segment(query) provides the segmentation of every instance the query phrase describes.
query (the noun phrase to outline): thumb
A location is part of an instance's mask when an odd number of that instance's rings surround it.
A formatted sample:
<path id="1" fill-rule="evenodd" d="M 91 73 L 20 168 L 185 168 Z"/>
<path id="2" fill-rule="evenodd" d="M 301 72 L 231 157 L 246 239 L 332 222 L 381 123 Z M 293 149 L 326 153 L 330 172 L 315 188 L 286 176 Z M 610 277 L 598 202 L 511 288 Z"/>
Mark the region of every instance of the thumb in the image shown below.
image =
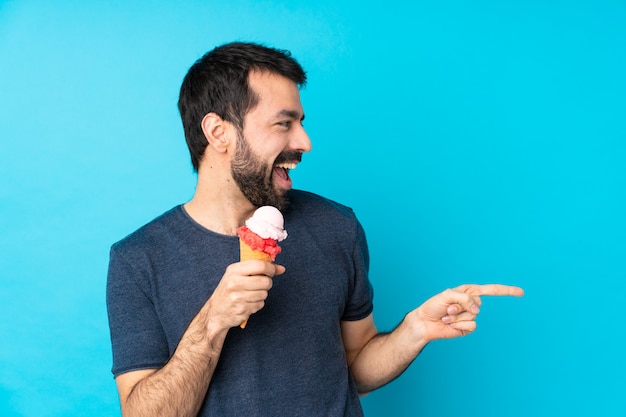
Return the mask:
<path id="1" fill-rule="evenodd" d="M 274 264 L 275 268 L 274 276 L 275 275 L 279 275 L 283 274 L 286 270 L 287 269 L 283 266 L 278 264 Z"/>
<path id="2" fill-rule="evenodd" d="M 480 311 L 479 307 L 481 303 L 480 297 L 471 295 L 457 290 L 458 289 L 450 289 L 441 294 L 448 305 L 448 314 L 452 313 L 457 314 L 464 310 L 477 315 Z"/>

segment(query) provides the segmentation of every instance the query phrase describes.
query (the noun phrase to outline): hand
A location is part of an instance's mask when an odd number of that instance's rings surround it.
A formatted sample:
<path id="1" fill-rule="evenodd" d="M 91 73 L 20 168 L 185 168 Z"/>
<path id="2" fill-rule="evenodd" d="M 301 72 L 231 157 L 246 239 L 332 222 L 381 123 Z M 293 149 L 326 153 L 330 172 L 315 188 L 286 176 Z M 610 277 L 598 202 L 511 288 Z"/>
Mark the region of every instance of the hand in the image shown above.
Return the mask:
<path id="1" fill-rule="evenodd" d="M 263 308 L 269 291 L 272 286 L 272 278 L 285 272 L 285 267 L 270 262 L 254 260 L 234 263 L 228 266 L 220 282 L 207 302 L 208 314 L 208 324 L 215 325 L 225 329 L 238 326 L 252 315 Z"/>
<path id="2" fill-rule="evenodd" d="M 467 335 L 476 329 L 476 317 L 479 313 L 482 302 L 480 296 L 523 296 L 524 292 L 522 288 L 497 284 L 478 285 L 466 284 L 453 289 L 449 289 L 431 298 L 412 312 L 417 316 L 423 326 L 424 337 L 428 342 L 433 340 L 451 338 Z"/>

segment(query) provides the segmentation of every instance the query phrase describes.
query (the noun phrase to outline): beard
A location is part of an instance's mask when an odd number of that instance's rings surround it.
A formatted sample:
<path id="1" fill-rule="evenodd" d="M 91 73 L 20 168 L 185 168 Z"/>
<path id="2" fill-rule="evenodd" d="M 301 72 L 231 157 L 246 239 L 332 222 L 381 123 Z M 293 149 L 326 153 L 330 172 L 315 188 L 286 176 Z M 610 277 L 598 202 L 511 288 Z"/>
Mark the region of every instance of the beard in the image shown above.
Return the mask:
<path id="1" fill-rule="evenodd" d="M 231 174 L 242 193 L 254 206 L 259 207 L 267 205 L 273 206 L 283 212 L 289 205 L 289 200 L 287 195 L 288 191 L 278 192 L 274 189 L 272 181 L 273 165 L 263 162 L 252 150 L 240 131 L 237 137 L 235 153 L 231 167 Z M 300 161 L 302 156 L 301 152 L 290 151 L 281 153 L 277 158 L 275 163 L 291 161 Z"/>

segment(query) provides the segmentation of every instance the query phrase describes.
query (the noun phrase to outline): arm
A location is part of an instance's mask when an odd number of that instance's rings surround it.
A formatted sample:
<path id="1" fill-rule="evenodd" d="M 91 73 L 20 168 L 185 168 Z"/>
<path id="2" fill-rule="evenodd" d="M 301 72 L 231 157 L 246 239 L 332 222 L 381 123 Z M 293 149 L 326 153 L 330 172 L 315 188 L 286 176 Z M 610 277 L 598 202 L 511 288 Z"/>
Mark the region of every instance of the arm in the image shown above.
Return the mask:
<path id="1" fill-rule="evenodd" d="M 423 330 L 409 328 L 415 321 L 405 318 L 395 330 L 389 333 L 377 333 L 372 314 L 366 318 L 358 321 L 341 323 L 344 346 L 349 367 L 357 386 L 359 393 L 364 394 L 372 391 L 390 382 L 401 375 L 427 344 Z"/>
<path id="2" fill-rule="evenodd" d="M 487 285 L 463 285 L 454 289 L 447 290 L 431 298 L 419 307 L 408 313 L 400 324 L 390 333 L 378 333 L 371 315 L 362 320 L 341 323 L 343 340 L 348 364 L 360 393 L 369 392 L 386 384 L 400 375 L 411 363 L 428 343 L 434 340 L 463 336 L 474 331 L 476 327 L 475 320 L 481 304 L 480 295 L 501 295 L 522 296 L 523 292 L 522 288 L 493 284 Z"/>
<path id="3" fill-rule="evenodd" d="M 208 313 L 206 305 L 194 319 L 183 336 L 175 352 L 167 363 L 160 370 L 143 370 L 126 373 L 118 376 L 116 380 L 119 393 L 123 416 L 194 416 L 198 413 L 221 352 L 221 348 L 228 329 L 215 328 L 209 331 L 207 317 Z"/>
<path id="4" fill-rule="evenodd" d="M 184 417 L 197 415 L 205 397 L 222 349 L 223 343 L 230 328 L 237 326 L 251 315 L 261 309 L 272 285 L 272 277 L 285 271 L 284 267 L 263 261 L 247 261 L 230 265 L 212 295 L 192 321 L 182 337 L 176 350 L 168 362 L 159 370 L 142 370 L 125 373 L 116 378 L 123 416 L 128 417 L 157 416 L 176 416 Z"/>

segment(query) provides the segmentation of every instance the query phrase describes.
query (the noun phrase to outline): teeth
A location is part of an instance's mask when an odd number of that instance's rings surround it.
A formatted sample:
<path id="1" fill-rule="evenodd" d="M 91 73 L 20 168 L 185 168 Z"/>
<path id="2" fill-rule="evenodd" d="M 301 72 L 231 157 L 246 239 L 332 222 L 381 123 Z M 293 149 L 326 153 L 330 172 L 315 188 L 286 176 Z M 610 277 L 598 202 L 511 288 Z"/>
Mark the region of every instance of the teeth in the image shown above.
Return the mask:
<path id="1" fill-rule="evenodd" d="M 277 167 L 287 169 L 295 169 L 297 164 L 295 163 L 281 163 L 276 165 Z"/>

